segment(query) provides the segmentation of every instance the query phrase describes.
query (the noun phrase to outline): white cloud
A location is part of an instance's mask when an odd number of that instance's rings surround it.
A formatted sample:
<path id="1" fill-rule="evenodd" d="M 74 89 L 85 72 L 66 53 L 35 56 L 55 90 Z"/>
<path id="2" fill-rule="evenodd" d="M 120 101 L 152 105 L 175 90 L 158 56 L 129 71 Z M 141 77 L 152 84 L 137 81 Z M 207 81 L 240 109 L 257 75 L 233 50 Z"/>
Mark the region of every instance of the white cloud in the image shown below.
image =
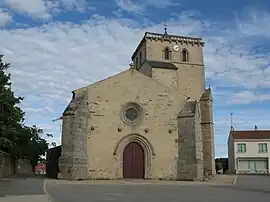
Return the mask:
<path id="1" fill-rule="evenodd" d="M 245 35 L 252 36 L 262 36 L 268 38 L 270 37 L 268 33 L 270 32 L 270 24 L 269 26 L 270 13 L 266 12 L 262 12 L 257 10 L 252 10 L 250 11 L 249 11 L 245 21 L 241 21 L 241 20 L 237 18 L 237 26 L 240 33 Z M 263 26 L 263 30 L 262 28 Z"/>
<path id="2" fill-rule="evenodd" d="M 123 10 L 129 12 L 138 13 L 142 14 L 141 13 L 146 10 L 145 9 L 144 5 L 143 5 L 139 3 L 135 3 L 135 1 L 129 0 L 115 0 L 116 4 Z"/>
<path id="3" fill-rule="evenodd" d="M 9 7 L 10 8 L 20 13 L 29 15 L 35 18 L 47 19 L 51 17 L 46 6 L 46 2 L 43 0 L 29 0 L 25 1 L 17 0 L 4 0 Z"/>
<path id="4" fill-rule="evenodd" d="M 12 21 L 12 17 L 10 13 L 6 11 L 4 11 L 4 10 L 0 8 L 0 27 L 3 26 L 7 25 L 8 24 Z"/>
<path id="5" fill-rule="evenodd" d="M 145 14 L 147 8 L 154 8 L 152 7 L 159 8 L 166 8 L 170 6 L 179 6 L 180 4 L 173 0 L 146 0 L 142 1 L 130 0 L 115 0 L 116 3 L 119 8 L 125 11 L 136 14 Z"/>
<path id="6" fill-rule="evenodd" d="M 256 102 L 261 102 L 270 101 L 270 94 L 265 94 L 255 93 L 251 91 L 244 91 L 234 94 L 233 98 L 232 99 L 232 104 L 248 104 Z"/>
<path id="7" fill-rule="evenodd" d="M 215 128 L 215 135 L 218 136 L 225 136 L 227 141 L 227 139 L 231 124 L 231 118 L 230 113 L 232 113 L 233 114 L 232 119 L 232 124 L 235 130 L 252 130 L 255 128 L 255 124 L 258 128 L 258 129 L 265 130 L 269 130 L 270 126 L 269 120 L 270 118 L 270 110 L 268 109 L 259 109 L 253 108 L 255 109 L 248 109 L 244 110 L 240 109 L 228 109 L 228 113 L 224 115 L 224 113 L 221 115 L 215 115 L 215 112 L 214 115 L 215 120 L 214 122 L 216 127 Z"/>
<path id="8" fill-rule="evenodd" d="M 92 1 L 86 0 L 59 0 L 59 4 L 63 7 L 68 10 L 73 10 L 81 12 L 85 12 L 85 11 L 94 9 L 94 7 L 89 3 Z M 50 0 L 52 1 L 54 0 Z"/>
<path id="9" fill-rule="evenodd" d="M 52 113 L 53 111 L 54 110 L 48 107 L 40 108 L 31 108 L 25 107 L 24 110 L 28 115 L 31 114 L 31 115 L 36 114 L 43 116 L 47 114 L 48 113 Z"/>
<path id="10" fill-rule="evenodd" d="M 12 9 L 15 13 L 25 14 L 32 17 L 34 19 L 42 19 L 47 20 L 52 18 L 53 14 L 56 14 L 64 10 L 72 10 L 82 12 L 93 9 L 93 6 L 91 6 L 88 0 L 29 0 L 25 1 L 19 0 L 4 0 L 4 1 L 8 8 Z"/>
<path id="11" fill-rule="evenodd" d="M 165 8 L 171 6 L 177 6 L 182 5 L 178 2 L 180 1 L 170 0 L 146 0 L 147 3 L 151 6 L 159 8 Z"/>

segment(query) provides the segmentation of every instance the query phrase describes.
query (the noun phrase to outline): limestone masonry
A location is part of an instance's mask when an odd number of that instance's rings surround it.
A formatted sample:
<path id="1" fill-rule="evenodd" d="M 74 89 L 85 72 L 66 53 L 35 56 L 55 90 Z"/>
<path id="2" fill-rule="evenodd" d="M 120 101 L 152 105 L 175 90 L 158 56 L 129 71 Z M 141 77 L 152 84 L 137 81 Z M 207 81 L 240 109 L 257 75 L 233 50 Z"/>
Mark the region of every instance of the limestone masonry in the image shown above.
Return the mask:
<path id="1" fill-rule="evenodd" d="M 63 114 L 62 135 L 62 152 L 59 161 L 60 171 L 64 179 L 71 180 L 98 179 L 117 179 L 130 178 L 176 180 L 202 180 L 206 177 L 215 175 L 213 115 L 211 89 L 205 89 L 205 74 L 203 56 L 203 48 L 204 44 L 201 38 L 186 37 L 163 34 L 151 33 L 147 31 L 132 56 L 133 65 L 127 70 L 106 79 L 73 91 L 73 97 Z"/>

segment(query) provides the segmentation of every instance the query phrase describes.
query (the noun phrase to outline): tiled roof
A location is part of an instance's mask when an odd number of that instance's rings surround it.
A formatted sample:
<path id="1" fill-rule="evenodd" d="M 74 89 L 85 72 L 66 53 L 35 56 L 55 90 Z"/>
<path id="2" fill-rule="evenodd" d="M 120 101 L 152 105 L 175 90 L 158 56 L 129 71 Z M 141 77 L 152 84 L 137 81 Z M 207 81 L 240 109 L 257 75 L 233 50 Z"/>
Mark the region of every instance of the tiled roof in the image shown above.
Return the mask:
<path id="1" fill-rule="evenodd" d="M 249 130 L 245 131 L 231 131 L 231 134 L 234 139 L 270 139 L 270 130 Z"/>

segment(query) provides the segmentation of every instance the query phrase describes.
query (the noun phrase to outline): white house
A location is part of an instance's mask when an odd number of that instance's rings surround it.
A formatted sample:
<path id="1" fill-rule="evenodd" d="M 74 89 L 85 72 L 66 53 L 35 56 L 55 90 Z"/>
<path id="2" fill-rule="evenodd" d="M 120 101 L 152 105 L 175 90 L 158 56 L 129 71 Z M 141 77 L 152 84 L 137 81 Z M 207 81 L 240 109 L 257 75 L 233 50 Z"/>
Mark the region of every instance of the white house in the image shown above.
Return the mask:
<path id="1" fill-rule="evenodd" d="M 228 142 L 228 156 L 229 172 L 238 174 L 239 173 L 269 173 L 270 162 L 269 157 L 270 159 L 270 154 L 269 150 L 270 146 L 270 130 L 257 130 L 255 126 L 255 130 L 251 131 L 239 131 L 231 130 L 229 135 Z"/>

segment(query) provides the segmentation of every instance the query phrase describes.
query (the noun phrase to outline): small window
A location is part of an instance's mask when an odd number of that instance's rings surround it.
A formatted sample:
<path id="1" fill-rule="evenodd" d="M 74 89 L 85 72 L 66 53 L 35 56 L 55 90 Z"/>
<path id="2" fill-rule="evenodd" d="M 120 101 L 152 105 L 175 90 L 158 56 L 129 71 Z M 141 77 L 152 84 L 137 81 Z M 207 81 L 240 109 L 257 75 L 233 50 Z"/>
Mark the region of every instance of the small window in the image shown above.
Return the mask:
<path id="1" fill-rule="evenodd" d="M 140 66 L 142 63 L 142 53 L 140 51 L 139 55 L 140 61 Z"/>
<path id="2" fill-rule="evenodd" d="M 259 143 L 258 146 L 258 152 L 260 153 L 264 153 L 268 152 L 267 143 Z"/>
<path id="3" fill-rule="evenodd" d="M 165 47 L 164 54 L 164 59 L 166 60 L 170 60 L 170 51 L 168 47 L 166 49 Z"/>
<path id="4" fill-rule="evenodd" d="M 136 57 L 136 61 L 135 63 L 137 70 L 138 68 L 138 57 Z"/>
<path id="5" fill-rule="evenodd" d="M 244 143 L 240 143 L 238 144 L 237 145 L 237 152 L 243 153 L 246 152 L 246 144 Z"/>
<path id="6" fill-rule="evenodd" d="M 185 49 L 183 49 L 182 54 L 182 60 L 183 62 L 187 62 L 188 60 L 188 51 Z"/>

